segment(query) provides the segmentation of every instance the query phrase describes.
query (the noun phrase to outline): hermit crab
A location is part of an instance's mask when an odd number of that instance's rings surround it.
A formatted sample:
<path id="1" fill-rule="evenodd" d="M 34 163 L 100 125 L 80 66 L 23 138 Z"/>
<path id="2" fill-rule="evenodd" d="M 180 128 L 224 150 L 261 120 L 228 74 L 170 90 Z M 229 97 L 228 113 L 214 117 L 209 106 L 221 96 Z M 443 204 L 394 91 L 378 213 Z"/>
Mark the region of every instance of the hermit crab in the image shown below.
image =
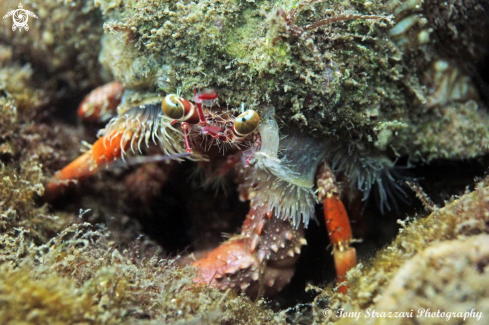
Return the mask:
<path id="1" fill-rule="evenodd" d="M 352 234 L 346 210 L 340 198 L 341 189 L 336 180 L 337 175 L 343 175 L 344 183 L 363 191 L 367 197 L 373 184 L 386 179 L 397 190 L 402 191 L 394 181 L 393 164 L 387 159 L 375 159 L 376 165 L 359 154 L 352 160 L 349 150 L 344 156 L 350 157 L 348 162 L 341 160 L 343 149 L 334 141 L 307 137 L 294 127 L 279 129 L 271 108 L 261 117 L 253 109 L 225 109 L 218 102 L 218 94 L 213 90 L 194 92 L 193 103 L 176 93 L 134 100 L 131 92 L 118 83 L 114 82 L 94 90 L 81 104 L 78 113 L 83 117 L 104 119 L 113 116 L 99 134 L 99 139 L 83 154 L 58 172 L 46 186 L 46 198 L 54 198 L 74 181 L 85 179 L 118 160 L 129 160 L 151 144 L 157 144 L 169 159 L 177 160 L 190 159 L 212 171 L 205 175 L 210 179 L 233 173 L 238 182 L 238 189 L 241 200 L 250 200 L 250 208 L 239 235 L 235 235 L 203 257 L 192 262 L 200 271 L 195 283 L 204 283 L 223 289 L 234 288 L 251 296 L 274 295 L 291 281 L 302 246 L 307 244 L 303 231 L 314 217 L 314 205 L 319 202 L 323 203 L 326 225 L 333 248 L 338 282 L 343 284 L 347 270 L 356 265 L 356 252 L 352 246 Z M 211 151 L 216 148 L 226 158 L 217 164 Z M 379 197 L 384 201 L 391 192 L 380 186 Z M 344 284 L 339 286 L 339 291 L 345 293 L 348 287 Z"/>
<path id="2" fill-rule="evenodd" d="M 291 280 L 302 246 L 307 244 L 303 231 L 315 217 L 315 205 L 322 202 L 327 230 L 332 246 L 340 292 L 346 293 L 345 276 L 347 271 L 356 264 L 356 250 L 349 245 L 354 241 L 345 206 L 341 200 L 345 195 L 362 192 L 364 200 L 368 197 L 374 185 L 380 206 L 390 208 L 389 199 L 397 194 L 405 194 L 396 181 L 397 172 L 393 162 L 379 151 L 363 148 L 362 144 L 332 135 L 315 138 L 308 132 L 300 129 L 298 125 L 279 127 L 271 101 L 264 101 L 259 104 L 243 103 L 240 109 L 227 109 L 226 99 L 221 100 L 215 90 L 194 91 L 193 101 L 185 99 L 179 92 L 145 96 L 138 95 L 134 90 L 126 89 L 117 81 L 94 90 L 81 104 L 78 113 L 82 118 L 92 120 L 110 120 L 99 133 L 99 139 L 82 155 L 55 174 L 52 181 L 46 186 L 46 197 L 54 197 L 75 180 L 87 178 L 118 160 L 129 160 L 131 156 L 140 155 L 150 144 L 157 144 L 169 160 L 191 160 L 205 173 L 204 184 L 212 183 L 227 175 L 232 175 L 237 182 L 240 200 L 250 201 L 250 208 L 239 234 L 233 236 L 206 255 L 194 261 L 193 265 L 200 270 L 195 282 L 208 284 L 223 289 L 234 288 L 251 296 L 272 295 L 280 291 Z M 328 92 L 328 84 L 342 74 L 332 60 L 326 71 L 311 35 L 322 26 L 357 19 L 372 21 L 390 20 L 390 16 L 347 14 L 324 19 L 316 23 L 299 27 L 296 21 L 297 15 L 315 1 L 307 1 L 287 13 L 278 6 L 269 16 L 270 30 L 270 48 L 291 36 L 298 38 L 307 44 L 315 59 L 314 64 L 325 71 L 321 74 L 327 82 L 321 92 Z M 244 110 L 246 105 L 257 105 L 256 110 Z"/>

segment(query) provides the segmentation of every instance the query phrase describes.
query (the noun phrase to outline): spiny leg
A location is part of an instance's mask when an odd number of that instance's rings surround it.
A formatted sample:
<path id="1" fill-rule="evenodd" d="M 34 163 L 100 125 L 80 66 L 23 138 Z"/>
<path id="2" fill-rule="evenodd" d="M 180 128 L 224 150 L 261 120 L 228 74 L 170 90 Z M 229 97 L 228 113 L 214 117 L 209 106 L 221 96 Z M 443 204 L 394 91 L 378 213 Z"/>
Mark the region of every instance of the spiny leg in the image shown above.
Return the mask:
<path id="1" fill-rule="evenodd" d="M 186 152 L 191 153 L 192 153 L 192 151 L 189 140 L 189 135 L 190 125 L 186 122 L 182 122 L 181 125 L 183 133 L 186 148 Z"/>
<path id="2" fill-rule="evenodd" d="M 45 197 L 49 200 L 54 198 L 60 194 L 73 180 L 82 180 L 94 174 L 99 170 L 105 167 L 110 163 L 120 158 L 125 151 L 129 149 L 134 132 L 129 131 L 123 132 L 119 131 L 115 131 L 100 138 L 91 146 L 90 150 L 86 152 L 59 171 L 54 175 L 54 179 L 47 184 L 45 188 Z"/>
<path id="3" fill-rule="evenodd" d="M 324 204 L 324 216 L 329 237 L 332 244 L 338 283 L 343 283 L 346 279 L 346 272 L 356 265 L 356 250 L 350 246 L 352 239 L 352 233 L 349 219 L 345 207 L 339 197 L 339 189 L 332 171 L 326 163 L 322 163 L 319 168 L 317 174 L 318 199 Z M 344 294 L 347 292 L 348 286 L 342 285 L 337 289 Z"/>
<path id="4" fill-rule="evenodd" d="M 356 265 L 356 250 L 352 247 L 350 245 L 352 238 L 352 234 L 349 219 L 342 201 L 334 194 L 328 194 L 323 202 L 324 206 L 324 215 L 329 236 L 333 246 L 333 250 L 338 283 L 343 283 L 346 279 L 346 272 Z M 345 294 L 349 286 L 343 285 L 338 288 L 339 292 Z"/>

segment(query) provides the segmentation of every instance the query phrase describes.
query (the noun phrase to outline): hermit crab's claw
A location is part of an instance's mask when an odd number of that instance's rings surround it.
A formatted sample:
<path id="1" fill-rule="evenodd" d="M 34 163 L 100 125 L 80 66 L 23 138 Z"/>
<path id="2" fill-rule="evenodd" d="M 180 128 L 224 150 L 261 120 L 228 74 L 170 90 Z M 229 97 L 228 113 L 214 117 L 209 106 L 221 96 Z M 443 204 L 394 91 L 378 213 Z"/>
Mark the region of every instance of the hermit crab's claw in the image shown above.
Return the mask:
<path id="1" fill-rule="evenodd" d="M 356 265 L 356 250 L 350 246 L 352 239 L 352 233 L 348 216 L 344 205 L 338 196 L 339 192 L 334 175 L 328 165 L 325 163 L 320 165 L 317 175 L 318 199 L 323 202 L 324 208 L 324 216 L 330 240 L 333 246 L 333 252 L 337 276 L 337 282 L 341 284 L 346 280 L 346 272 Z M 338 289 L 340 293 L 346 294 L 348 287 L 345 285 L 340 285 Z"/>
<path id="2" fill-rule="evenodd" d="M 289 283 L 294 273 L 294 267 L 301 250 L 301 246 L 306 244 L 302 227 L 296 228 L 287 220 L 283 220 L 266 211 L 263 207 L 252 207 L 243 225 L 241 234 L 220 245 L 206 256 L 192 264 L 199 269 L 199 275 L 194 281 L 198 283 L 204 283 L 222 289 L 234 288 L 240 291 L 244 291 L 250 296 L 273 295 L 279 292 L 283 287 Z"/>
<path id="3" fill-rule="evenodd" d="M 98 171 L 101 167 L 105 167 L 110 162 L 119 158 L 122 154 L 128 144 L 127 138 L 132 137 L 133 133 L 129 132 L 124 133 L 118 131 L 111 132 L 97 140 L 89 150 L 56 173 L 53 178 L 46 186 L 44 197 L 48 201 L 53 199 L 61 193 L 72 181 L 81 180 L 92 175 Z M 98 122 L 107 120 L 113 116 L 120 102 L 125 89 L 121 83 L 114 81 L 99 87 L 95 89 L 87 95 L 80 105 L 78 110 L 78 114 L 81 119 L 93 122 Z"/>

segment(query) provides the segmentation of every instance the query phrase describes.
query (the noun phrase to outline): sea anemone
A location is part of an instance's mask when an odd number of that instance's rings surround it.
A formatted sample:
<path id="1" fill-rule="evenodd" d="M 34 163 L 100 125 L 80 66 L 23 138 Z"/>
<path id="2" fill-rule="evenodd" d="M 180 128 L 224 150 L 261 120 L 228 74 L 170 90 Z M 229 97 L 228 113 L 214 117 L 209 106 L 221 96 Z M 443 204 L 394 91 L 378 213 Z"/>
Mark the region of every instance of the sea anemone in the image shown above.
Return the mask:
<path id="1" fill-rule="evenodd" d="M 246 193 L 251 200 L 252 206 L 265 206 L 268 213 L 274 212 L 276 216 L 282 219 L 290 219 L 294 227 L 298 228 L 302 221 L 306 228 L 310 219 L 314 217 L 314 205 L 318 203 L 313 189 L 317 166 L 325 154 L 326 145 L 318 140 L 306 136 L 295 130 L 289 130 L 284 138 L 280 139 L 278 125 L 273 118 L 269 117 L 258 127 L 262 143 L 260 151 L 254 153 L 254 158 L 251 167 L 242 169 L 244 182 L 240 187 L 240 191 Z"/>
<path id="2" fill-rule="evenodd" d="M 372 192 L 372 188 L 376 188 L 374 195 L 382 214 L 386 209 L 391 211 L 393 206 L 397 211 L 397 205 L 396 201 L 399 199 L 405 201 L 407 195 L 399 183 L 399 180 L 403 179 L 402 170 L 404 168 L 398 166 L 382 153 L 367 149 L 354 145 L 348 145 L 330 140 L 326 157 L 331 163 L 334 174 L 337 178 L 341 175 L 345 175 L 349 188 L 360 190 L 363 194 L 363 201 L 367 200 Z"/>

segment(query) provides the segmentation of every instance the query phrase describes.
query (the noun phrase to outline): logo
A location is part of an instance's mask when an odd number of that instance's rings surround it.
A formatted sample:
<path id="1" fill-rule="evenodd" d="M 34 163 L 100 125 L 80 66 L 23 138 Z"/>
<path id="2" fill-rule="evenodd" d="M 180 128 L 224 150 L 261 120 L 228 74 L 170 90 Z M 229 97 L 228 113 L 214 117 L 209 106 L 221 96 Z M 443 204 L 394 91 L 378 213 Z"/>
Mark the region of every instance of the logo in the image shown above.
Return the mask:
<path id="1" fill-rule="evenodd" d="M 33 12 L 23 9 L 23 5 L 19 2 L 18 9 L 8 12 L 3 18 L 3 19 L 7 18 L 11 16 L 13 17 L 13 21 L 12 30 L 15 31 L 18 27 L 20 32 L 21 31 L 23 27 L 27 32 L 29 29 L 29 27 L 27 23 L 28 21 L 28 15 L 37 19 L 38 18 Z"/>

